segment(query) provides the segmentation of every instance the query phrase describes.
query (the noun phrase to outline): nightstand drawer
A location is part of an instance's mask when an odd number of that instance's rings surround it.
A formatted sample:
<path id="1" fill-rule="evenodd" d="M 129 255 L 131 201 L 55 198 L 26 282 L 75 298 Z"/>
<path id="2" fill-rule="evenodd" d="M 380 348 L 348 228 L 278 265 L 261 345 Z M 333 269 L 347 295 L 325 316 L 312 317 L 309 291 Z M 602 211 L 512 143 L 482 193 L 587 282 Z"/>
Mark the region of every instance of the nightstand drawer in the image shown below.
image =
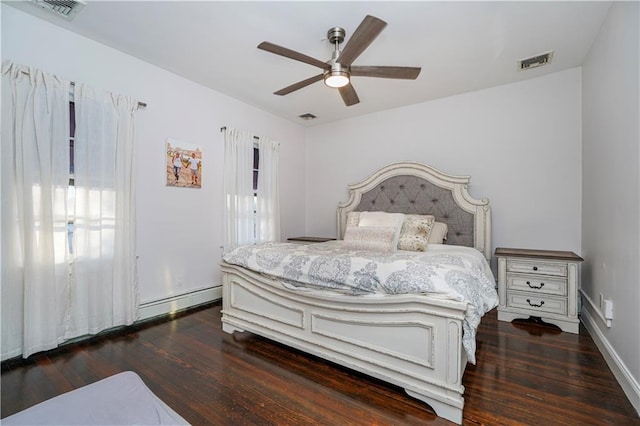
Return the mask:
<path id="1" fill-rule="evenodd" d="M 516 272 L 534 274 L 548 275 L 566 277 L 567 275 L 567 266 L 566 262 L 558 263 L 532 260 L 508 259 L 507 262 L 507 272 Z"/>
<path id="2" fill-rule="evenodd" d="M 567 296 L 567 279 L 546 276 L 518 274 L 507 273 L 507 289 L 512 290 L 517 290 L 526 291 L 531 293 L 550 294 L 552 295 Z"/>
<path id="3" fill-rule="evenodd" d="M 530 315 L 536 316 L 536 312 L 545 313 L 552 313 L 562 315 L 567 315 L 567 299 L 543 295 L 517 292 L 507 292 L 507 306 L 513 308 L 526 309 Z"/>

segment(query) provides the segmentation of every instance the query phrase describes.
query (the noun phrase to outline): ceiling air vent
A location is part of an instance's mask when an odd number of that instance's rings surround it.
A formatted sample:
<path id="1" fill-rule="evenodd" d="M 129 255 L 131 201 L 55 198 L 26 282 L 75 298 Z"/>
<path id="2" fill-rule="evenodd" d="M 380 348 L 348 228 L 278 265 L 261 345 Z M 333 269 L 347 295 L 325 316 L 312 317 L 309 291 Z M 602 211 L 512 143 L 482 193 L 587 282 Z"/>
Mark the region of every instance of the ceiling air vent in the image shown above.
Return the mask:
<path id="1" fill-rule="evenodd" d="M 85 1 L 77 0 L 30 0 L 33 4 L 64 18 L 71 20 L 78 14 L 80 10 L 84 8 L 86 4 Z"/>
<path id="2" fill-rule="evenodd" d="M 304 120 L 312 120 L 318 117 L 310 113 L 306 113 L 304 114 L 299 115 L 299 119 L 300 118 Z"/>
<path id="3" fill-rule="evenodd" d="M 548 51 L 550 52 L 543 53 L 529 58 L 523 59 L 518 62 L 519 70 L 525 70 L 545 65 L 551 62 L 553 55 L 553 51 Z"/>

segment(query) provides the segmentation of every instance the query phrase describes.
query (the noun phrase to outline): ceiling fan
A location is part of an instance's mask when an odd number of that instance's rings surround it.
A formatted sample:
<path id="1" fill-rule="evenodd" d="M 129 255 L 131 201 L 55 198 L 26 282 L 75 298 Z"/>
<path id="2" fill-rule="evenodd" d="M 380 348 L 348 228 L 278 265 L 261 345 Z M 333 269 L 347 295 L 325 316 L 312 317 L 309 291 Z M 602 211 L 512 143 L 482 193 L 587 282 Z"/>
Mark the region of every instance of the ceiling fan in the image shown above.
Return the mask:
<path id="1" fill-rule="evenodd" d="M 275 92 L 276 95 L 285 95 L 321 80 L 329 87 L 338 88 L 346 107 L 359 103 L 359 98 L 351 83 L 351 77 L 355 76 L 400 79 L 416 79 L 421 71 L 420 67 L 374 66 L 361 66 L 351 65 L 354 61 L 373 41 L 384 29 L 387 23 L 378 18 L 367 15 L 355 31 L 341 52 L 339 46 L 344 40 L 346 32 L 342 27 L 331 28 L 327 34 L 327 38 L 335 47 L 331 59 L 325 62 L 295 51 L 265 41 L 256 46 L 260 49 L 321 68 L 323 72 L 307 79 L 300 81 Z"/>

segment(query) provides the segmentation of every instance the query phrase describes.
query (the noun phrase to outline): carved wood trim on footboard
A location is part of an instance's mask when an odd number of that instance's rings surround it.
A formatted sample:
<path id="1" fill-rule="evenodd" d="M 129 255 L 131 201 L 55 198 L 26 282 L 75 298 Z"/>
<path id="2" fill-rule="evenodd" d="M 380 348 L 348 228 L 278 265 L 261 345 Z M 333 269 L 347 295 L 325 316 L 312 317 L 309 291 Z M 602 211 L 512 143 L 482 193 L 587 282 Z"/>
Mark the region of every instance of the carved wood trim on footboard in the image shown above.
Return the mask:
<path id="1" fill-rule="evenodd" d="M 248 331 L 304 351 L 404 388 L 408 394 L 429 404 L 439 416 L 461 424 L 464 404 L 462 378 L 466 364 L 466 356 L 462 346 L 462 324 L 467 303 L 436 299 L 423 295 L 369 296 L 353 296 L 290 291 L 277 281 L 238 266 L 222 263 L 223 283 L 223 328 L 224 332 Z"/>

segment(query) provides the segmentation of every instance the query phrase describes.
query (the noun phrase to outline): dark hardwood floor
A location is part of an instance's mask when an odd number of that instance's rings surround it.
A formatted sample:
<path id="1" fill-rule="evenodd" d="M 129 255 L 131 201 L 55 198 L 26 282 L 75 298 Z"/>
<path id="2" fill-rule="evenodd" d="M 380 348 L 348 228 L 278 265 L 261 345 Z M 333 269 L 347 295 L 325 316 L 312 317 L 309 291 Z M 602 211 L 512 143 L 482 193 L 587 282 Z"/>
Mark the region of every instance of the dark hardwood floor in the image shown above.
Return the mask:
<path id="1" fill-rule="evenodd" d="M 447 425 L 452 423 L 435 416 L 428 406 L 409 397 L 400 389 L 248 333 L 232 336 L 221 332 L 220 304 L 214 304 L 177 315 L 174 319 L 155 320 L 123 331 L 111 333 L 22 360 L 11 360 L 2 364 L 1 389 L 1 416 L 5 417 L 49 398 L 125 370 L 136 371 L 153 392 L 192 424 L 239 425 L 411 425 L 423 424 Z M 533 324 L 498 322 L 494 311 L 484 317 L 478 331 L 477 366 L 469 365 L 464 376 L 465 394 L 464 425 L 640 425 L 640 420 L 611 373 L 588 333 L 582 327 L 579 335 L 561 333 L 554 328 Z"/>

